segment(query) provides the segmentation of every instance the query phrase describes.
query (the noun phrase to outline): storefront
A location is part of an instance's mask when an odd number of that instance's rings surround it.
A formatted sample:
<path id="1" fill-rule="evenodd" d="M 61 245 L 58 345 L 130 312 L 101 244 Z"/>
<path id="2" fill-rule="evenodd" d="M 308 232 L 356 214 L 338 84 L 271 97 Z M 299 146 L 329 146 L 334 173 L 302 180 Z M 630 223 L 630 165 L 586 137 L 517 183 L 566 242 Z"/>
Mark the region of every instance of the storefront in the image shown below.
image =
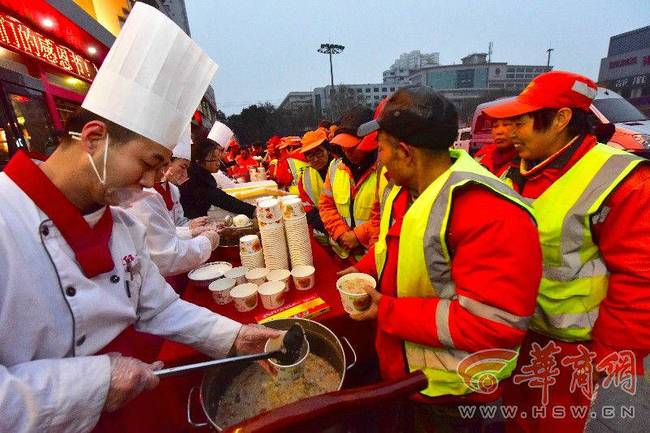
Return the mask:
<path id="1" fill-rule="evenodd" d="M 56 147 L 57 137 L 68 115 L 79 108 L 101 61 L 109 49 L 94 38 L 77 24 L 44 2 L 9 2 L 0 7 L 0 170 L 18 148 L 24 148 L 34 152 L 49 154 Z"/>

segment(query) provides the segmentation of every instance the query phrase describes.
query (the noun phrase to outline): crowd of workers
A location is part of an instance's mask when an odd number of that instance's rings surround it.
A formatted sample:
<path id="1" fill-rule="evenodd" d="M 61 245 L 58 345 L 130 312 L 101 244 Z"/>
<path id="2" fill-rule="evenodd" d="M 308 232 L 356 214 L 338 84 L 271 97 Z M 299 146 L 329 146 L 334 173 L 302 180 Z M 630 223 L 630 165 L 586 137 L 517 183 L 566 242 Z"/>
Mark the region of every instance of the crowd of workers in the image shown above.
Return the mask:
<path id="1" fill-rule="evenodd" d="M 357 262 L 339 273 L 364 272 L 377 278 L 377 289 L 367 288 L 373 305 L 352 319 L 376 321 L 376 347 L 382 379 L 398 379 L 415 370 L 424 371 L 429 383 L 409 404 L 394 408 L 396 423 L 382 426 L 385 431 L 486 432 L 572 432 L 649 431 L 650 355 L 650 169 L 644 159 L 597 142 L 587 120 L 587 111 L 596 93 L 596 84 L 584 76 L 560 70 L 539 75 L 517 98 L 493 105 L 484 112 L 492 120 L 494 141 L 474 156 L 451 147 L 459 129 L 455 105 L 428 87 L 400 88 L 374 110 L 359 106 L 301 136 L 270 137 L 265 146 L 240 146 L 228 126 L 217 122 L 210 131 L 190 137 L 189 119 L 215 70 L 209 57 L 157 10 L 137 2 L 79 111 L 66 124 L 68 136 L 45 162 L 34 161 L 24 152 L 17 153 L 0 176 L 0 270 L 0 414 L 0 430 L 9 432 L 90 431 L 103 411 L 114 410 L 159 381 L 152 372 L 161 366 L 109 352 L 110 343 L 128 326 L 183 342 L 213 357 L 261 351 L 266 339 L 278 333 L 262 326 L 241 324 L 183 301 L 163 279 L 189 270 L 206 261 L 219 243 L 219 228 L 205 216 L 212 205 L 253 218 L 255 207 L 226 194 L 222 188 L 247 177 L 250 167 L 262 166 L 277 185 L 303 198 L 310 226 L 341 256 Z M 133 53 L 148 53 L 158 70 L 141 74 L 123 66 Z M 185 79 L 165 87 L 161 82 L 179 76 L 173 66 L 157 58 L 172 54 L 195 61 L 184 68 Z M 487 417 L 485 406 L 500 409 Z"/>

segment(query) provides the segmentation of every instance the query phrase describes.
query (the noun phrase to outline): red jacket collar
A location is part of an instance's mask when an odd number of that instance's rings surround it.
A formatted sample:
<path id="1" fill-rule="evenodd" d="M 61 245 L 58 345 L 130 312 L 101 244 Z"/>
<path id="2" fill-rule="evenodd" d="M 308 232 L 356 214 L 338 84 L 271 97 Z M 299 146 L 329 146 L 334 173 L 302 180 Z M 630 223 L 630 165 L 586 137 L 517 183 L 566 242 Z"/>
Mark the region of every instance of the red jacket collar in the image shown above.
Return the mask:
<path id="1" fill-rule="evenodd" d="M 24 152 L 20 151 L 9 162 L 4 171 L 33 201 L 54 223 L 72 250 L 85 276 L 90 278 L 113 269 L 114 264 L 109 246 L 113 223 L 111 211 L 108 207 L 95 227 L 91 228 L 81 213 L 64 195 L 31 159 Z"/>
<path id="2" fill-rule="evenodd" d="M 153 186 L 156 191 L 163 197 L 167 210 L 172 210 L 174 205 L 171 193 L 171 189 L 168 182 L 156 182 Z"/>

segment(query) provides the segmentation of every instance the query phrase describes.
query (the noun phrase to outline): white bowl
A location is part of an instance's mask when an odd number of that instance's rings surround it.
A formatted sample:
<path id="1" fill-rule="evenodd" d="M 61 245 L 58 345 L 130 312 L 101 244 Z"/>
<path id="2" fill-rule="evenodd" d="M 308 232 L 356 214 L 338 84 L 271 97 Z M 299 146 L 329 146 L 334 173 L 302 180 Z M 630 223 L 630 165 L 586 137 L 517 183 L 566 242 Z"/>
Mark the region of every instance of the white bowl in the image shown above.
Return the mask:
<path id="1" fill-rule="evenodd" d="M 265 268 L 255 268 L 248 271 L 245 275 L 248 282 L 260 285 L 266 282 L 266 278 L 269 272 L 269 270 Z"/>
<path id="2" fill-rule="evenodd" d="M 217 304 L 221 305 L 225 305 L 232 302 L 232 298 L 230 294 L 231 289 L 235 287 L 237 284 L 236 280 L 231 278 L 222 278 L 211 282 L 208 288 L 211 292 L 213 298 Z"/>
<path id="3" fill-rule="evenodd" d="M 245 284 L 247 281 L 245 277 L 246 273 L 248 270 L 248 268 L 243 266 L 239 266 L 231 269 L 225 272 L 224 276 L 227 278 L 231 278 L 236 280 L 238 285 L 239 284 Z"/>
<path id="4" fill-rule="evenodd" d="M 236 286 L 229 292 L 234 302 L 236 311 L 243 312 L 252 310 L 256 308 L 258 301 L 257 292 L 258 294 L 258 286 L 255 284 L 247 283 Z"/>
<path id="5" fill-rule="evenodd" d="M 224 276 L 224 273 L 232 268 L 232 264 L 228 262 L 219 261 L 217 262 L 212 262 L 206 263 L 188 273 L 188 277 L 196 286 L 203 287 L 208 287 L 211 282 Z"/>
<path id="6" fill-rule="evenodd" d="M 265 309 L 273 310 L 283 305 L 285 301 L 285 297 L 284 293 L 285 285 L 282 281 L 269 281 L 259 286 L 258 292 L 262 301 L 262 303 Z"/>
<path id="7" fill-rule="evenodd" d="M 294 282 L 294 284 L 297 290 L 309 290 L 313 288 L 315 284 L 315 269 L 313 266 L 305 265 L 300 265 L 293 268 L 291 272 Z"/>
<path id="8" fill-rule="evenodd" d="M 366 281 L 374 288 L 376 288 L 376 281 L 372 276 L 362 273 L 351 273 L 341 277 L 337 280 L 336 287 L 339 292 L 343 306 L 345 311 L 352 314 L 359 313 L 367 310 L 371 304 L 371 298 L 366 292 L 358 293 L 344 289 L 343 284 L 347 281 L 358 279 Z"/>

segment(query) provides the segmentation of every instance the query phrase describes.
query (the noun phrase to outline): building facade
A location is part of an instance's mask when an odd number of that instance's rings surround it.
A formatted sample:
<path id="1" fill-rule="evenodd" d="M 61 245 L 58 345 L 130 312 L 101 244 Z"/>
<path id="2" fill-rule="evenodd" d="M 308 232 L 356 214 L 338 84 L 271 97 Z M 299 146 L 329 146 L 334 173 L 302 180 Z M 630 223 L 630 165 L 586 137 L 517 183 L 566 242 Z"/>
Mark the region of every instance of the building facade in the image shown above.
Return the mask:
<path id="1" fill-rule="evenodd" d="M 607 56 L 601 60 L 598 81 L 600 85 L 620 94 L 650 116 L 650 26 L 645 27 L 611 37 Z"/>
<path id="2" fill-rule="evenodd" d="M 25 2 L 21 0 L 5 0 L 0 5 L 0 170 L 18 149 L 22 148 L 48 155 L 58 144 L 58 134 L 70 114 L 79 108 L 96 73 L 126 19 L 134 1 L 127 0 L 38 0 Z M 189 27 L 183 0 L 148 0 L 147 3 L 170 15 L 189 35 Z M 216 107 L 213 90 L 209 88 L 194 118 L 194 123 L 204 123 L 209 128 L 216 117 Z"/>
<path id="3" fill-rule="evenodd" d="M 410 52 L 401 54 L 399 58 L 393 63 L 389 69 L 383 72 L 383 83 L 390 84 L 405 83 L 409 81 L 409 76 L 418 71 L 425 68 L 439 65 L 439 53 L 422 54 L 418 49 Z"/>

